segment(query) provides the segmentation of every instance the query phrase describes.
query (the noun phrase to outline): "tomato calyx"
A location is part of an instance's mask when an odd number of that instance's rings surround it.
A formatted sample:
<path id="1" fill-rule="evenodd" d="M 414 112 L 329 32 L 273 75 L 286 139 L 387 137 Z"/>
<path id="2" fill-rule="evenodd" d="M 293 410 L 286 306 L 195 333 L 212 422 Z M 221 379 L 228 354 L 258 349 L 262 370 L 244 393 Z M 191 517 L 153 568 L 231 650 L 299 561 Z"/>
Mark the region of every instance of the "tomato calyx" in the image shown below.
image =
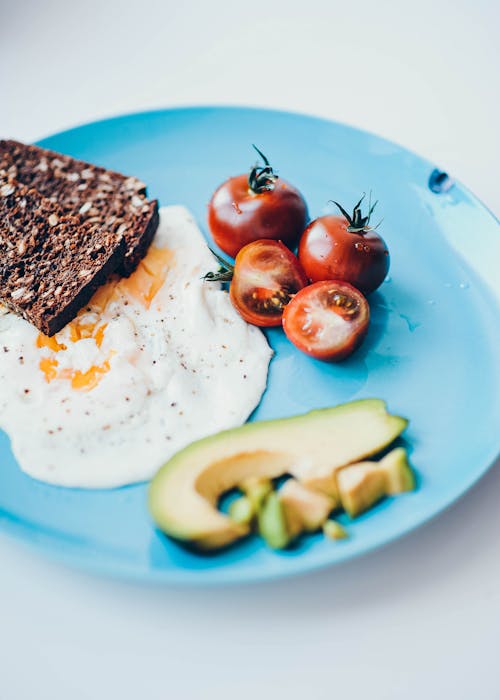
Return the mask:
<path id="1" fill-rule="evenodd" d="M 209 247 L 209 250 L 219 263 L 220 267 L 216 272 L 208 271 L 203 277 L 204 281 L 215 282 L 229 282 L 232 280 L 234 273 L 234 265 L 233 265 Z"/>
<path id="2" fill-rule="evenodd" d="M 248 182 L 249 188 L 253 193 L 258 194 L 274 190 L 276 180 L 278 179 L 278 175 L 274 171 L 267 158 L 254 144 L 251 144 L 264 163 L 263 167 L 257 163 L 251 168 L 248 178 Z"/>
<path id="3" fill-rule="evenodd" d="M 371 204 L 371 192 L 370 197 L 368 213 L 366 216 L 363 216 L 361 210 L 361 205 L 365 197 L 365 193 L 364 192 L 361 198 L 354 208 L 352 215 L 349 215 L 347 211 L 337 202 L 333 200 L 329 200 L 337 206 L 348 222 L 347 232 L 362 234 L 377 228 L 381 222 L 375 227 L 370 227 L 369 224 L 371 216 L 378 202 L 378 200 Z"/>

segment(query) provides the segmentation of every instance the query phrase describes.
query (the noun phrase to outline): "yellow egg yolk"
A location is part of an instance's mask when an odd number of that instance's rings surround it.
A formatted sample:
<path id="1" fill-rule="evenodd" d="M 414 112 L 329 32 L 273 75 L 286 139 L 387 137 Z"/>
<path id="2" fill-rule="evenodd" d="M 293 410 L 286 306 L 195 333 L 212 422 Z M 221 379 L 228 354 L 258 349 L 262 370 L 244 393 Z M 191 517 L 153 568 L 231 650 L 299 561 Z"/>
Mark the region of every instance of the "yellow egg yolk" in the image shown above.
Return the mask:
<path id="1" fill-rule="evenodd" d="M 123 295 L 138 301 L 145 309 L 149 309 L 152 301 L 164 283 L 174 257 L 174 252 L 166 248 L 158 248 L 151 246 L 147 254 L 130 277 L 125 279 L 113 278 L 96 291 L 86 308 L 80 312 L 74 320 L 68 324 L 70 339 L 73 344 L 83 339 L 93 338 L 98 348 L 102 345 L 107 324 L 99 321 L 93 323 L 83 318 L 88 309 L 99 314 L 104 313 L 109 303 L 119 295 Z M 110 357 L 115 354 L 112 350 L 102 365 L 92 365 L 86 372 L 70 369 L 58 370 L 58 361 L 53 357 L 44 357 L 40 360 L 39 367 L 48 383 L 56 379 L 70 380 L 72 389 L 80 391 L 89 391 L 95 388 L 110 369 Z M 40 332 L 35 342 L 38 348 L 47 348 L 55 353 L 67 350 L 67 345 L 57 340 L 56 336 L 49 337 Z"/>
<path id="2" fill-rule="evenodd" d="M 133 298 L 138 301 L 147 309 L 149 309 L 152 301 L 164 283 L 167 275 L 168 270 L 173 260 L 173 252 L 168 249 L 162 249 L 152 246 L 149 250 L 145 258 L 139 263 L 137 268 L 129 278 L 123 279 L 118 282 L 118 290 L 128 296 Z"/>
<path id="3" fill-rule="evenodd" d="M 37 337 L 36 344 L 38 348 L 48 347 L 50 349 L 55 352 L 59 352 L 61 350 L 66 350 L 66 345 L 58 342 L 55 336 L 50 337 L 40 332 Z"/>
<path id="4" fill-rule="evenodd" d="M 75 371 L 71 377 L 71 385 L 73 389 L 83 391 L 89 391 L 96 387 L 102 378 L 102 376 L 110 370 L 110 362 L 108 358 L 101 366 L 92 366 L 87 372 Z"/>
<path id="5" fill-rule="evenodd" d="M 59 363 L 55 358 L 46 357 L 41 359 L 39 364 L 40 370 L 44 373 L 46 381 L 49 383 L 50 382 L 57 377 L 57 368 Z"/>

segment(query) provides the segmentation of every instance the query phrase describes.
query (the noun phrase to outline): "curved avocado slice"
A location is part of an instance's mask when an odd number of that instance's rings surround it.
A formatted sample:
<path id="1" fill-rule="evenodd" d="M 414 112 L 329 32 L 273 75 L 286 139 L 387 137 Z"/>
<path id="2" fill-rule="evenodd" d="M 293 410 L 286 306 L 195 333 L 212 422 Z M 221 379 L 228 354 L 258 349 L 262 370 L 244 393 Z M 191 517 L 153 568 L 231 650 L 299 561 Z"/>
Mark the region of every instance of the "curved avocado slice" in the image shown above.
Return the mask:
<path id="1" fill-rule="evenodd" d="M 176 454 L 163 466 L 152 480 L 149 491 L 149 510 L 158 527 L 171 537 L 201 549 L 214 549 L 225 546 L 249 533 L 251 527 L 243 522 L 236 522 L 216 509 L 218 501 L 223 493 L 236 487 L 250 477 L 276 478 L 284 474 L 290 474 L 306 485 L 336 496 L 336 471 L 343 466 L 377 453 L 392 442 L 406 428 L 407 422 L 404 418 L 388 414 L 384 401 L 377 399 L 365 399 L 289 418 L 250 423 L 194 442 Z"/>

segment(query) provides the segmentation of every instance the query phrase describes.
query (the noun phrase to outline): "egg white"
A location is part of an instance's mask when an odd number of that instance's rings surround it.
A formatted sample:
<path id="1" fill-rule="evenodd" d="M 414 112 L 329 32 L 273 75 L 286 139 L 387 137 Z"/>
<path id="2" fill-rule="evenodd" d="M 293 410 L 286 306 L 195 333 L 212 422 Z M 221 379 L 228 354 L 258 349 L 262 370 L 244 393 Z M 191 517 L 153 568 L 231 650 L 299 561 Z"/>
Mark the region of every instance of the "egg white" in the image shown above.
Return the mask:
<path id="1" fill-rule="evenodd" d="M 149 479 L 172 454 L 195 439 L 242 424 L 259 402 L 265 388 L 271 351 L 261 331 L 240 319 L 220 285 L 203 281 L 203 275 L 217 266 L 190 213 L 180 205 L 160 209 L 160 224 L 152 245 L 156 269 L 162 274 L 150 278 L 143 268 L 132 281 L 117 284 L 106 305 L 91 304 L 51 342 L 43 338 L 33 326 L 11 312 L 0 314 L 0 427 L 9 434 L 13 452 L 22 470 L 36 479 L 64 486 L 94 488 L 118 486 Z M 141 296 L 141 273 L 160 288 L 145 303 Z M 83 337 L 75 339 L 75 326 Z"/>

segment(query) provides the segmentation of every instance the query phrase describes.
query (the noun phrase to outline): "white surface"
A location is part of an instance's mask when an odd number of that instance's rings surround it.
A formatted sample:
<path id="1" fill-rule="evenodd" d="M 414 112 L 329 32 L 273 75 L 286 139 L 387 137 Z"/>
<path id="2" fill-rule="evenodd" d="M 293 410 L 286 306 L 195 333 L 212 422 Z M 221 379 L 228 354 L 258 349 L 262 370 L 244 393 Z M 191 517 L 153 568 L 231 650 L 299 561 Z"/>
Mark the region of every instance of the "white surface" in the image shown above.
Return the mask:
<path id="1" fill-rule="evenodd" d="M 498 553 L 500 469 L 492 470 L 464 499 L 432 523 L 388 548 L 327 572 L 270 585 L 206 591 L 147 588 L 87 576 L 44 561 L 4 537 L 0 537 L 0 700 L 183 699 L 329 698 L 496 700 L 499 696 L 497 661 L 500 618 L 500 559 Z M 372 130 L 423 153 L 466 184 L 493 209 L 500 214 L 497 165 L 499 110 L 498 4 L 489 0 L 420 0 L 414 3 L 328 0 L 253 2 L 94 2 L 0 2 L 0 134 L 29 140 L 90 119 L 129 110 L 185 103 L 251 103 L 310 111 Z"/>

